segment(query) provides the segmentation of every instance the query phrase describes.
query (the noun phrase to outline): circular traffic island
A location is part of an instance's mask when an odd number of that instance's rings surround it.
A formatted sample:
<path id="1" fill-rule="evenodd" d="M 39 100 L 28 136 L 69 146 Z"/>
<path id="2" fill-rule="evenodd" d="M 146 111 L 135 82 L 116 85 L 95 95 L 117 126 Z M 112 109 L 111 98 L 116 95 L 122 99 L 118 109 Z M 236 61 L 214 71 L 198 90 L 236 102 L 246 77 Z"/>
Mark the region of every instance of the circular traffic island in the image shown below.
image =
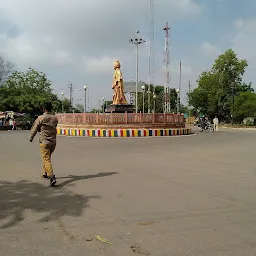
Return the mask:
<path id="1" fill-rule="evenodd" d="M 97 113 L 77 113 L 71 114 L 57 114 L 57 116 L 59 123 L 57 130 L 57 135 L 89 137 L 146 137 L 169 136 L 191 135 L 191 129 L 185 127 L 185 123 L 184 116 L 180 114 L 158 114 L 114 113 L 105 114 Z"/>

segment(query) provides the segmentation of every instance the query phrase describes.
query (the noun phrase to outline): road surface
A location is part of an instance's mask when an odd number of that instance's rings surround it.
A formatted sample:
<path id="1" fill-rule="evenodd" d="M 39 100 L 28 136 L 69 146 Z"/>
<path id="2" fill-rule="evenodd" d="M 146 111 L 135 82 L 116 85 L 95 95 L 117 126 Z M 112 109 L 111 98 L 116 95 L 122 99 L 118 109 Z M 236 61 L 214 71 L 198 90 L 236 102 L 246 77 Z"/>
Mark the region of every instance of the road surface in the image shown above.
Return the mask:
<path id="1" fill-rule="evenodd" d="M 28 132 L 0 132 L 1 179 L 0 184 L 0 240 L 1 256 L 59 256 L 93 256 L 98 255 L 113 256 L 128 255 L 179 256 L 256 256 L 256 168 L 255 131 L 235 131 L 227 130 L 216 133 L 205 132 L 192 136 L 163 138 L 112 138 L 108 139 L 94 138 L 59 137 L 57 149 L 52 158 L 59 185 L 53 188 L 48 188 L 48 181 L 40 179 L 41 169 L 41 162 L 38 143 L 36 137 L 33 144 L 28 143 Z M 113 244 L 104 243 L 96 239 L 96 235 L 103 237 Z"/>

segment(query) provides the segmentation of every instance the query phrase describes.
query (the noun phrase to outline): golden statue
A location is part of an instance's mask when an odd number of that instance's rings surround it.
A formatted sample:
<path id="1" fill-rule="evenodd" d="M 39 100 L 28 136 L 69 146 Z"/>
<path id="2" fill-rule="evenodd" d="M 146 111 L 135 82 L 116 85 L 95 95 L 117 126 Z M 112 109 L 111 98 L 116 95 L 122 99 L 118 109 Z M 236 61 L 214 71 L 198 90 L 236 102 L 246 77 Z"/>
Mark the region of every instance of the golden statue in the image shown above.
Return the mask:
<path id="1" fill-rule="evenodd" d="M 113 78 L 112 89 L 114 90 L 113 99 L 113 103 L 111 104 L 116 105 L 127 104 L 127 102 L 124 93 L 123 80 L 122 73 L 120 69 L 121 66 L 119 61 L 117 59 L 114 63 L 114 73 Z"/>

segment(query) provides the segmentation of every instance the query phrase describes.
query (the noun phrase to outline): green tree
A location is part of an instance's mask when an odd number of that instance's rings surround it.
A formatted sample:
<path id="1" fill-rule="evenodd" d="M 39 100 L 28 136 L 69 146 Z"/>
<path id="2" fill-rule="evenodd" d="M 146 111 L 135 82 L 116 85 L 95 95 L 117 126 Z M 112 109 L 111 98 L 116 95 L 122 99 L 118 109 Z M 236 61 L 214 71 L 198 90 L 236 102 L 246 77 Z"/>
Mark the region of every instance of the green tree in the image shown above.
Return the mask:
<path id="1" fill-rule="evenodd" d="M 241 84 L 242 80 L 242 77 L 245 72 L 245 70 L 248 65 L 247 61 L 244 59 L 240 60 L 238 59 L 236 54 L 232 49 L 228 49 L 224 54 L 222 54 L 216 59 L 214 64 L 212 68 L 213 73 L 218 74 L 220 75 L 220 79 L 222 84 L 224 88 L 230 88 L 230 85 L 232 81 L 236 84 Z"/>
<path id="2" fill-rule="evenodd" d="M 24 112 L 33 115 L 39 115 L 42 111 L 41 107 L 43 102 L 48 101 L 53 102 L 53 110 L 57 112 L 61 112 L 61 102 L 56 95 L 52 93 L 51 82 L 47 79 L 46 74 L 42 73 L 31 68 L 26 72 L 14 72 L 3 84 L 0 88 L 0 109 L 4 111 L 9 110 L 17 112 Z"/>
<path id="3" fill-rule="evenodd" d="M 219 56 L 215 61 L 211 70 L 203 73 L 199 76 L 198 83 L 198 87 L 191 92 L 188 96 L 189 100 L 189 104 L 202 113 L 212 117 L 216 115 L 221 119 L 229 119 L 231 114 L 232 104 L 232 85 L 234 88 L 234 96 L 238 96 L 240 92 L 254 91 L 253 90 L 250 83 L 249 85 L 242 83 L 242 78 L 247 66 L 248 66 L 246 59 L 239 60 L 233 50 L 229 49 L 224 53 Z"/>
<path id="4" fill-rule="evenodd" d="M 92 108 L 91 113 L 97 113 L 95 112 L 99 113 L 102 113 L 103 112 L 103 108 L 105 113 L 105 109 L 109 107 L 112 103 L 112 101 L 106 100 L 104 102 L 104 106 L 103 103 L 101 106 L 100 104 L 100 109 L 93 109 Z"/>
<path id="5" fill-rule="evenodd" d="M 95 109 L 95 108 L 91 110 L 90 113 L 97 113 L 102 111 L 103 110 Z"/>
<path id="6" fill-rule="evenodd" d="M 155 105 L 155 112 L 158 113 L 163 113 L 164 101 L 164 86 L 151 86 L 150 93 L 150 103 L 151 111 L 154 110 L 154 103 Z M 171 112 L 175 112 L 177 103 L 176 101 L 177 97 L 177 94 L 175 89 L 172 89 L 171 88 L 169 97 L 170 97 L 171 108 Z M 145 84 L 145 95 L 144 93 L 145 98 L 144 103 L 145 113 L 148 113 L 148 86 L 149 85 Z M 143 94 L 141 91 L 138 95 L 138 111 L 141 112 L 143 111 Z M 152 96 L 154 93 L 156 96 L 156 98 L 154 100 Z"/>
<path id="7" fill-rule="evenodd" d="M 240 123 L 241 122 L 242 122 L 244 118 L 248 117 L 252 117 L 256 118 L 256 94 L 252 92 L 247 92 L 242 92 L 237 96 L 235 98 L 234 112 L 235 120 Z"/>
<path id="8" fill-rule="evenodd" d="M 12 62 L 5 60 L 3 56 L 0 55 L 0 87 L 9 76 L 14 72 L 14 64 Z"/>
<path id="9" fill-rule="evenodd" d="M 84 106 L 81 104 L 76 104 L 74 108 L 74 112 L 77 113 L 83 113 L 84 111 Z"/>
<path id="10" fill-rule="evenodd" d="M 113 101 L 107 100 L 105 102 L 104 100 L 104 105 L 105 106 L 101 105 L 101 108 L 99 112 L 103 112 L 102 111 L 103 108 L 104 110 L 109 107 L 111 107 L 109 106 L 113 103 L 111 102 Z"/>
<path id="11" fill-rule="evenodd" d="M 184 114 L 189 114 L 189 110 L 188 106 L 184 106 L 182 103 L 180 106 L 180 112 Z"/>
<path id="12" fill-rule="evenodd" d="M 60 100 L 61 107 L 60 105 L 61 109 L 60 107 L 61 110 L 60 110 L 62 113 L 62 106 L 63 104 L 63 109 L 64 113 L 69 113 L 73 112 L 71 105 L 70 100 L 66 98 L 64 98 L 61 102 Z"/>
<path id="13" fill-rule="evenodd" d="M 237 87 L 237 91 L 238 93 L 243 92 L 254 92 L 254 89 L 252 87 L 252 83 L 247 84 L 245 83 L 241 83 L 243 84 L 238 84 Z"/>
<path id="14" fill-rule="evenodd" d="M 112 101 L 108 100 L 104 102 L 105 106 L 110 106 L 112 103 Z"/>

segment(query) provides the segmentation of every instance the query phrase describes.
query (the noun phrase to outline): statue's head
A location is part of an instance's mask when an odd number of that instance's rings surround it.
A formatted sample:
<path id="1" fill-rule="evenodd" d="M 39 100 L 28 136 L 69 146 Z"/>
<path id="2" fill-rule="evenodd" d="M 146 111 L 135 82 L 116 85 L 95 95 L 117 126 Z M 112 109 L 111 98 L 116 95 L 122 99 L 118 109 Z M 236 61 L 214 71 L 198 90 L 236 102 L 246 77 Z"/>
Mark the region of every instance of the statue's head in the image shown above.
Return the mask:
<path id="1" fill-rule="evenodd" d="M 116 60 L 114 63 L 114 69 L 120 68 L 121 66 L 119 60 Z"/>

